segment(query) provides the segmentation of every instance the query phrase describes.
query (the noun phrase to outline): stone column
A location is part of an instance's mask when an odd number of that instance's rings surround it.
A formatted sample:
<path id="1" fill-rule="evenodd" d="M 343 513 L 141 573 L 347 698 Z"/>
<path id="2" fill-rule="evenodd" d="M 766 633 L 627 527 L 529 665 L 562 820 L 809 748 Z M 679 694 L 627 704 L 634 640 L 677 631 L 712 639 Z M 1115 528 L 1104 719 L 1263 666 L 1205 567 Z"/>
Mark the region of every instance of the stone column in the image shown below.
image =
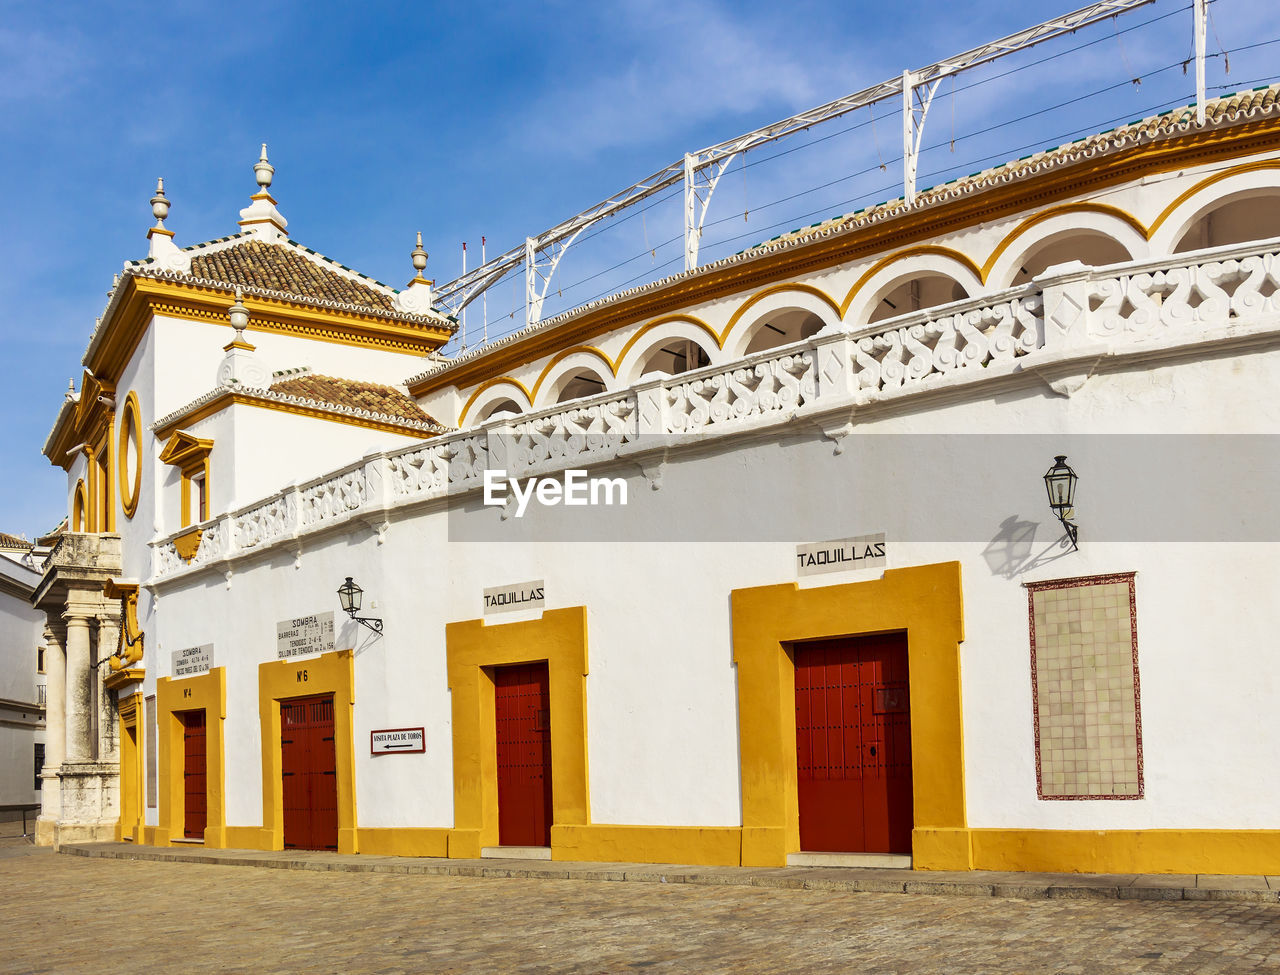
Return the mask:
<path id="1" fill-rule="evenodd" d="M 66 669 L 62 635 L 53 625 L 47 625 L 44 632 L 46 647 L 46 726 L 45 769 L 55 772 L 65 758 L 65 679 Z"/>
<path id="2" fill-rule="evenodd" d="M 120 625 L 117 618 L 107 613 L 98 616 L 96 651 L 91 682 L 96 703 L 96 757 L 100 762 L 119 762 L 118 715 L 114 695 L 103 683 L 103 678 L 110 672 L 105 661 L 118 649 Z"/>
<path id="3" fill-rule="evenodd" d="M 68 601 L 67 609 L 63 616 L 66 625 L 65 712 L 66 744 L 64 761 L 72 763 L 91 761 L 93 757 L 93 748 L 90 735 L 93 719 L 91 710 L 93 703 L 90 682 L 90 612 Z"/>

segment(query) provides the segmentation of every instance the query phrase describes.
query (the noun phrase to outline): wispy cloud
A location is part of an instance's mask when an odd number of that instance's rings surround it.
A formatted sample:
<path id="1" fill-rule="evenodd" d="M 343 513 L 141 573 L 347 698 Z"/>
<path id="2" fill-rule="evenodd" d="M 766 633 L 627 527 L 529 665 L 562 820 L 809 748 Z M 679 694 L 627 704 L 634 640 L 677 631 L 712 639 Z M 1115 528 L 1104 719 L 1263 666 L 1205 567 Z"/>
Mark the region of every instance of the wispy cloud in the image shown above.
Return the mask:
<path id="1" fill-rule="evenodd" d="M 807 58 L 776 36 L 713 0 L 703 0 L 664 7 L 630 2 L 610 12 L 619 20 L 610 42 L 610 55 L 593 62 L 584 56 L 562 82 L 546 89 L 533 103 L 521 133 L 522 144 L 541 151 L 584 158 L 601 150 L 641 144 L 685 132 L 708 120 L 762 113 L 760 122 L 823 101 L 836 68 L 829 58 Z"/>
<path id="2" fill-rule="evenodd" d="M 92 52 L 85 47 L 77 36 L 69 34 L 55 36 L 46 31 L 0 28 L 0 104 L 38 103 L 62 98 L 74 91 L 93 69 Z"/>

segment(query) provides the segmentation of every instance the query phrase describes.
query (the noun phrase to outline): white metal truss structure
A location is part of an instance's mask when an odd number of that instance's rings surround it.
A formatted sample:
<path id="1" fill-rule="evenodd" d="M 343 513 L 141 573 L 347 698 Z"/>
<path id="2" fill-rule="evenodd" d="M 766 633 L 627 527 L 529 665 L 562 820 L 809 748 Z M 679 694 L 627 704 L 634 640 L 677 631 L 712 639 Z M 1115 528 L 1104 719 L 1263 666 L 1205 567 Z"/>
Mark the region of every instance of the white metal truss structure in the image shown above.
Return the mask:
<path id="1" fill-rule="evenodd" d="M 713 191 L 729 165 L 740 154 L 889 98 L 902 98 L 904 198 L 910 203 L 916 195 L 915 179 L 924 123 L 935 92 L 945 78 L 1148 4 L 1155 0 L 1104 0 L 915 71 L 904 71 L 902 75 L 727 141 L 694 152 L 577 215 L 451 281 L 437 290 L 437 303 L 454 316 L 493 285 L 523 265 L 526 280 L 525 325 L 537 324 L 556 269 L 567 248 L 588 228 L 680 182 L 684 188 L 685 270 L 696 268 L 702 228 Z M 1193 0 L 1198 121 L 1204 123 L 1205 80 L 1205 38 L 1208 0 Z"/>

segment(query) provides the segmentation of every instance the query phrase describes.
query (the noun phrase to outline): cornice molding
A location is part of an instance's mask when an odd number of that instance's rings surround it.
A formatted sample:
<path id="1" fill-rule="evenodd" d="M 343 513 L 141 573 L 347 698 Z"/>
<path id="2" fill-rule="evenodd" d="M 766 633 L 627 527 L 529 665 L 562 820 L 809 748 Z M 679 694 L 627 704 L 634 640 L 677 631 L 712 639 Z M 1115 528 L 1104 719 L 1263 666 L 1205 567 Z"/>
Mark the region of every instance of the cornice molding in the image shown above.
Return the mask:
<path id="1" fill-rule="evenodd" d="M 124 272 L 83 359 L 93 375 L 117 380 L 141 340 L 152 317 L 160 316 L 230 327 L 227 310 L 234 299 L 234 288 L 223 283 L 164 271 L 144 271 L 132 267 Z M 254 330 L 302 337 L 357 347 L 388 351 L 420 357 L 442 346 L 452 334 L 452 326 L 432 316 L 403 314 L 292 295 L 263 288 L 242 288 L 243 301 L 250 311 Z"/>

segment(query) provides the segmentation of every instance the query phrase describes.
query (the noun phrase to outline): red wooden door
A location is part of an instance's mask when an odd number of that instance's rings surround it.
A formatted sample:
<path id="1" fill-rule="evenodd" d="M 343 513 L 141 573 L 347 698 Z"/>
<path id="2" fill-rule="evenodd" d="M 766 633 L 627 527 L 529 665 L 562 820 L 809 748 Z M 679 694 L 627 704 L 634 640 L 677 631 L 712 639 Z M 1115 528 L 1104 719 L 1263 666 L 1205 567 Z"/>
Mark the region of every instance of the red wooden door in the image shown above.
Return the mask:
<path id="1" fill-rule="evenodd" d="M 184 727 L 184 764 L 183 768 L 184 786 L 184 837 L 203 840 L 207 823 L 207 771 L 205 710 L 178 712 Z"/>
<path id="2" fill-rule="evenodd" d="M 551 754 L 548 665 L 542 662 L 498 668 L 494 671 L 500 844 L 523 846 L 549 846 L 552 817 Z"/>
<path id="3" fill-rule="evenodd" d="M 338 845 L 336 762 L 333 696 L 325 696 L 281 701 L 281 749 L 282 767 L 284 847 L 297 849 L 336 850 Z"/>
<path id="4" fill-rule="evenodd" d="M 906 634 L 888 634 L 800 644 L 795 647 L 796 716 L 800 846 L 805 851 L 910 853 L 913 818 Z"/>

